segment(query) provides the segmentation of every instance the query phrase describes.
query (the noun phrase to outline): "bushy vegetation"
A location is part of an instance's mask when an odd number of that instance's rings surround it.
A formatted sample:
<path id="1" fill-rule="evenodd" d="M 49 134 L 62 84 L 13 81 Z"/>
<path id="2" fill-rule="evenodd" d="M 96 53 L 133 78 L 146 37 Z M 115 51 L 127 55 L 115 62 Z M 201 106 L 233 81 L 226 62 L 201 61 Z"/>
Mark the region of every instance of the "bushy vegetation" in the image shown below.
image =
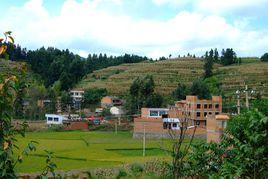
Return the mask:
<path id="1" fill-rule="evenodd" d="M 126 110 L 131 114 L 135 114 L 140 113 L 140 109 L 144 107 L 162 107 L 163 101 L 163 97 L 160 95 L 154 92 L 155 84 L 152 76 L 147 75 L 146 77 L 142 78 L 138 78 L 134 80 L 129 90 L 129 94 L 126 98 Z"/>
<path id="2" fill-rule="evenodd" d="M 92 89 L 87 89 L 84 94 L 84 99 L 83 103 L 84 105 L 82 106 L 86 107 L 92 104 L 96 104 L 100 103 L 101 98 L 107 95 L 107 90 L 105 89 L 100 89 L 102 88 L 99 89 L 96 88 Z"/>
<path id="3" fill-rule="evenodd" d="M 228 123 L 227 127 L 220 143 L 208 143 L 194 144 L 190 153 L 188 161 L 185 163 L 184 176 L 194 176 L 218 178 L 233 178 L 237 177 L 242 178 L 265 178 L 268 174 L 268 152 L 268 137 L 267 133 L 268 123 L 268 118 L 266 114 L 268 105 L 267 100 L 263 100 L 262 102 L 254 105 L 260 110 L 255 108 L 244 112 L 240 115 L 232 118 Z"/>
<path id="4" fill-rule="evenodd" d="M 123 63 L 136 63 L 149 60 L 147 57 L 143 57 L 135 55 L 126 54 L 121 56 L 109 56 L 109 57 L 105 54 L 89 54 L 87 58 L 83 58 L 78 55 L 74 54 L 67 49 L 65 50 L 60 50 L 56 48 L 51 47 L 45 48 L 43 47 L 39 49 L 35 50 L 28 50 L 24 48 L 22 49 L 19 45 L 7 44 L 8 48 L 7 52 L 5 56 L 0 56 L 0 58 L 8 58 L 14 61 L 22 61 L 27 62 L 30 66 L 33 72 L 39 75 L 43 81 L 46 87 L 52 86 L 58 80 L 61 84 L 61 90 L 67 90 L 71 88 L 85 75 L 93 71 L 111 66 L 119 65 Z"/>
<path id="5" fill-rule="evenodd" d="M 260 60 L 264 62 L 268 62 L 268 53 L 266 53 L 262 55 L 260 59 Z"/>

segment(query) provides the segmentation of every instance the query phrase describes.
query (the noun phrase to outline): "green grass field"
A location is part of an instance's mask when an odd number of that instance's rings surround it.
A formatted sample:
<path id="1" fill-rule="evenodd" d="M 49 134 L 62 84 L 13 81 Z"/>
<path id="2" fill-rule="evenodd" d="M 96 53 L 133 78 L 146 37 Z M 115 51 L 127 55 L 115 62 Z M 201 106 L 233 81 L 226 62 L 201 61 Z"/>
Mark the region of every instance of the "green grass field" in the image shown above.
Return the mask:
<path id="1" fill-rule="evenodd" d="M 29 141 L 33 140 L 38 142 L 37 147 L 37 151 L 31 153 L 31 155 L 24 157 L 23 163 L 19 164 L 16 169 L 18 173 L 28 173 L 41 171 L 45 165 L 45 150 L 53 151 L 56 157 L 54 161 L 58 165 L 57 170 L 85 169 L 101 167 L 115 167 L 124 164 L 144 162 L 156 159 L 168 158 L 167 154 L 161 150 L 165 146 L 170 145 L 170 142 L 161 140 L 147 140 L 147 150 L 145 158 L 142 155 L 142 139 L 133 139 L 131 133 L 127 132 L 120 132 L 117 134 L 110 132 L 87 132 L 73 131 L 71 132 L 35 132 L 27 133 L 26 138 L 19 137 L 18 141 L 20 149 L 23 149 Z"/>

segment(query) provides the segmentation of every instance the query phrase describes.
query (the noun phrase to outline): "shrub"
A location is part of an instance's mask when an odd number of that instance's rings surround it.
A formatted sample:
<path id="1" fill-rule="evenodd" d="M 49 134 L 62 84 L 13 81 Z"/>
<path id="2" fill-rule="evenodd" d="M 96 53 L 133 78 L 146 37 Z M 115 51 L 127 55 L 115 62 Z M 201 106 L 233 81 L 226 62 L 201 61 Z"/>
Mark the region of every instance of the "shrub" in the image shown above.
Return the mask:
<path id="1" fill-rule="evenodd" d="M 56 131 L 57 132 L 64 131 L 64 125 L 51 125 L 48 129 L 48 131 Z"/>
<path id="2" fill-rule="evenodd" d="M 261 56 L 260 60 L 264 62 L 268 62 L 268 53 L 265 53 L 265 54 Z"/>
<path id="3" fill-rule="evenodd" d="M 114 178 L 119 179 L 127 176 L 127 172 L 123 169 L 119 169 L 117 176 Z"/>
<path id="4" fill-rule="evenodd" d="M 131 171 L 134 176 L 139 176 L 144 170 L 143 166 L 140 164 L 135 163 L 131 165 L 130 168 Z"/>

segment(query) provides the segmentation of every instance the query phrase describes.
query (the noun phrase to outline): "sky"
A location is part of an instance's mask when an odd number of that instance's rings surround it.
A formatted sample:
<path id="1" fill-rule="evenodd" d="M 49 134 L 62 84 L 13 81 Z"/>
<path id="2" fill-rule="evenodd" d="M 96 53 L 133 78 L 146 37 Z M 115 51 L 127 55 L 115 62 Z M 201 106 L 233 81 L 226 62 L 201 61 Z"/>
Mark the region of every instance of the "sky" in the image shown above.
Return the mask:
<path id="1" fill-rule="evenodd" d="M 12 31 L 17 44 L 32 50 L 42 47 L 56 47 L 60 49 L 69 49 L 73 52 L 85 57 L 90 53 L 105 53 L 109 55 L 121 55 L 125 53 L 135 54 L 155 58 L 162 56 L 168 57 L 170 53 L 174 57 L 187 54 L 188 52 L 200 56 L 212 48 L 217 48 L 220 52 L 222 48 L 233 48 L 238 56 L 260 56 L 268 51 L 268 0 L 0 0 L 0 33 L 6 31 Z"/>

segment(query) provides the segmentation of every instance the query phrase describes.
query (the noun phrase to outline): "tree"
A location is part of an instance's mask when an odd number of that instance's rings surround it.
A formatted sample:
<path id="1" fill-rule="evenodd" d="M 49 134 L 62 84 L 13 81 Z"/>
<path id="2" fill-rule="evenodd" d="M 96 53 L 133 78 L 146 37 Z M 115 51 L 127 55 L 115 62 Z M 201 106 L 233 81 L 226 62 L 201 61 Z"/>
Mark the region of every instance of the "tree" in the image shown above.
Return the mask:
<path id="1" fill-rule="evenodd" d="M 207 85 L 204 81 L 200 79 L 196 79 L 193 83 L 190 90 L 192 95 L 197 95 L 199 99 L 207 99 L 211 98 L 210 92 Z"/>
<path id="2" fill-rule="evenodd" d="M 267 133 L 268 125 L 268 117 L 263 114 L 255 109 L 245 112 L 231 119 L 228 123 L 225 135 L 222 142 L 226 144 L 226 149 L 228 149 L 229 147 L 230 155 L 225 158 L 223 167 L 222 171 L 224 175 L 227 175 L 235 177 L 250 178 L 265 178 L 268 174 L 268 137 Z"/>
<path id="3" fill-rule="evenodd" d="M 224 49 L 222 50 L 221 63 L 224 65 L 230 65 L 236 62 L 236 54 L 233 50 L 232 48 L 227 48 L 225 51 Z"/>
<path id="4" fill-rule="evenodd" d="M 268 117 L 259 111 L 263 110 L 251 109 L 253 110 L 245 111 L 240 115 L 231 118 L 228 122 L 223 136 L 219 144 L 213 143 L 206 143 L 195 145 L 191 148 L 185 168 L 184 167 L 185 176 L 198 176 L 212 178 L 265 178 L 268 174 L 268 137 L 267 133 L 268 123 Z M 263 104 L 268 108 L 267 103 Z M 260 103 L 256 106 L 262 105 Z"/>
<path id="5" fill-rule="evenodd" d="M 92 104 L 96 104 L 100 102 L 101 98 L 107 95 L 108 92 L 107 91 L 105 88 L 95 89 L 96 88 L 92 89 L 94 88 L 91 89 L 87 89 L 84 94 L 84 100 L 83 102 L 84 106 L 88 106 Z"/>
<path id="6" fill-rule="evenodd" d="M 207 78 L 212 76 L 213 74 L 212 69 L 213 71 L 213 50 L 211 49 L 208 56 L 208 53 L 205 54 L 205 58 L 204 69 L 205 73 L 204 74 L 204 78 Z"/>
<path id="7" fill-rule="evenodd" d="M 268 62 L 268 53 L 266 53 L 262 55 L 260 59 L 260 60 L 264 62 Z"/>
<path id="8" fill-rule="evenodd" d="M 15 102 L 17 97 L 18 91 L 21 91 L 20 79 L 22 75 L 25 75 L 26 70 L 26 66 L 25 66 L 19 70 L 13 69 L 7 76 L 3 75 L 4 76 L 0 75 L 0 167 L 0 177 L 5 179 L 6 178 L 17 178 L 16 174 L 15 169 L 16 164 L 22 161 L 22 156 L 29 153 L 27 152 L 35 149 L 33 142 L 29 143 L 25 151 L 18 155 L 14 155 L 14 149 L 16 146 L 16 140 L 15 138 L 19 135 L 24 136 L 26 127 L 27 127 L 27 123 L 23 123 L 19 126 L 14 126 L 12 122 L 13 110 Z M 14 43 L 14 39 L 11 35 L 11 31 L 9 31 L 4 33 L 5 38 L 0 38 L 0 56 L 6 52 L 8 43 Z"/>
<path id="9" fill-rule="evenodd" d="M 215 48 L 214 53 L 214 58 L 213 58 L 215 63 L 219 63 L 219 54 L 217 48 Z"/>
<path id="10" fill-rule="evenodd" d="M 178 84 L 177 88 L 173 91 L 172 95 L 175 99 L 176 100 L 182 100 L 186 99 L 186 97 L 190 92 L 189 88 L 185 85 L 183 84 Z"/>
<path id="11" fill-rule="evenodd" d="M 140 111 L 141 107 L 161 107 L 163 103 L 163 97 L 153 91 L 155 86 L 154 81 L 152 76 L 148 75 L 143 78 L 137 78 L 135 79 L 130 87 L 128 96 L 126 98 L 126 108 L 129 114 L 135 114 Z"/>

